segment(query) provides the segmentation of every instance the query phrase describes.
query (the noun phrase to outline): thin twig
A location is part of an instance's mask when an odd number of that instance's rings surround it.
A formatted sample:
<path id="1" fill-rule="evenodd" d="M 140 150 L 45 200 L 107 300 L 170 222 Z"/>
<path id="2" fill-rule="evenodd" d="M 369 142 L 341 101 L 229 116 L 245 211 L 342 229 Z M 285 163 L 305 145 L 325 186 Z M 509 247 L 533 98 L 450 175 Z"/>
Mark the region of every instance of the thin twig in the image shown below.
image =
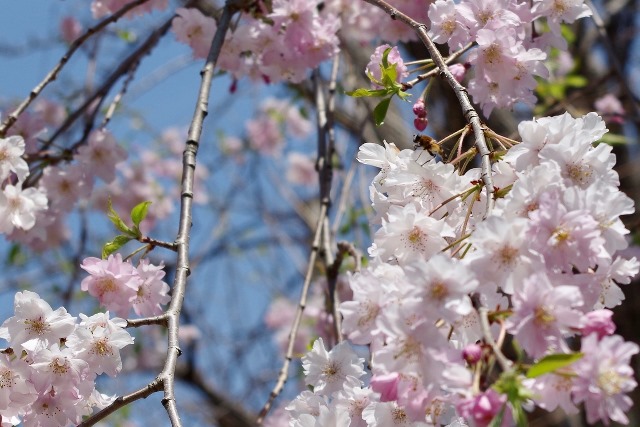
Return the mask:
<path id="1" fill-rule="evenodd" d="M 363 0 L 381 9 L 390 15 L 391 19 L 400 21 L 408 25 L 413 28 L 429 52 L 437 67 L 440 71 L 440 76 L 443 77 L 454 91 L 466 120 L 472 126 L 476 145 L 481 158 L 481 176 L 487 195 L 485 217 L 489 215 L 493 207 L 494 201 L 493 197 L 494 187 L 491 173 L 490 152 L 487 147 L 481 122 L 478 113 L 472 105 L 468 96 L 467 90 L 458 82 L 448 69 L 444 59 L 431 39 L 428 34 L 426 25 L 415 20 L 395 8 L 383 0 Z"/>
<path id="2" fill-rule="evenodd" d="M 142 237 L 138 239 L 139 242 L 148 244 L 155 247 L 162 247 L 173 251 L 177 251 L 177 243 L 175 242 L 168 242 L 157 240 L 153 238 L 146 236 Z"/>
<path id="3" fill-rule="evenodd" d="M 293 350 L 295 341 L 302 317 L 303 312 L 306 306 L 307 296 L 318 253 L 321 246 L 322 230 L 327 209 L 326 205 L 321 205 L 319 216 L 315 229 L 313 242 L 302 289 L 298 305 L 292 325 L 288 340 L 287 350 L 283 364 L 279 373 L 277 381 L 270 393 L 269 397 L 260 412 L 256 421 L 257 425 L 261 425 L 276 398 L 281 392 L 286 382 L 290 363 L 293 357 Z"/>
<path id="4" fill-rule="evenodd" d="M 411 80 L 402 84 L 403 88 L 405 91 L 412 88 L 417 84 L 422 81 L 435 76 L 439 73 L 439 69 L 435 69 L 430 71 L 422 74 Z M 444 61 L 447 65 L 459 58 L 463 54 L 470 49 L 473 45 L 471 42 L 464 47 L 448 56 Z"/>
<path id="5" fill-rule="evenodd" d="M 166 314 L 162 314 L 157 316 L 137 319 L 126 319 L 127 323 L 126 328 L 132 328 L 149 325 L 162 325 L 166 326 L 168 318 Z"/>
<path id="6" fill-rule="evenodd" d="M 491 348 L 498 362 L 504 371 L 508 371 L 511 369 L 512 363 L 502 352 L 496 343 L 491 332 L 488 317 L 488 309 L 483 306 L 479 306 L 478 311 L 479 317 L 484 339 Z"/>
<path id="7" fill-rule="evenodd" d="M 139 66 L 141 62 L 139 58 L 138 61 L 133 64 L 129 71 L 120 91 L 116 95 L 110 104 L 108 108 L 102 123 L 100 127 L 103 129 L 107 126 L 111 119 L 122 98 L 126 94 L 128 87 L 133 80 L 135 73 Z"/>
<path id="8" fill-rule="evenodd" d="M 145 398 L 158 391 L 162 390 L 163 382 L 161 379 L 157 378 L 156 379 L 144 387 L 127 395 L 116 398 L 115 401 L 100 411 L 92 415 L 81 423 L 76 426 L 78 427 L 89 427 L 94 425 L 105 418 L 112 413 L 137 400 Z"/>
<path id="9" fill-rule="evenodd" d="M 73 125 L 85 112 L 89 108 L 94 106 L 94 102 L 99 99 L 103 100 L 114 84 L 138 62 L 142 56 L 149 53 L 156 45 L 162 36 L 170 29 L 172 21 L 174 17 L 171 17 L 149 35 L 145 41 L 122 61 L 118 66 L 105 80 L 100 87 L 75 110 L 70 114 L 60 126 L 43 145 L 42 150 L 46 149 L 51 146 L 56 139 Z M 73 145 L 72 150 L 80 145 L 84 139 L 84 136 L 80 141 Z"/>
<path id="10" fill-rule="evenodd" d="M 32 101 L 36 99 L 47 85 L 56 79 L 58 74 L 74 53 L 85 41 L 111 23 L 116 21 L 130 10 L 148 1 L 149 0 L 137 0 L 126 5 L 116 12 L 89 29 L 72 43 L 69 48 L 56 65 L 45 77 L 29 94 L 5 120 L 0 127 L 0 137 L 5 136 L 10 127 L 16 122 L 20 114 L 25 111 Z"/>

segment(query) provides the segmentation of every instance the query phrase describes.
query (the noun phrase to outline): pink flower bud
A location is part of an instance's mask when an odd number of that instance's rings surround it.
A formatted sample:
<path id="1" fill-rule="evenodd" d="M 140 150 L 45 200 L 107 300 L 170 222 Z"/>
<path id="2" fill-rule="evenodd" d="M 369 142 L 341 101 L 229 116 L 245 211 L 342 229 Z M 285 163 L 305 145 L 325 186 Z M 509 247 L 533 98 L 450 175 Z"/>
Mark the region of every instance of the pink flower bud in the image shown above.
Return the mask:
<path id="1" fill-rule="evenodd" d="M 72 16 L 67 16 L 62 20 L 60 24 L 60 28 L 63 40 L 69 44 L 76 40 L 81 34 L 83 29 L 81 24 Z"/>
<path id="2" fill-rule="evenodd" d="M 616 326 L 612 320 L 613 312 L 605 308 L 600 310 L 595 310 L 586 314 L 583 318 L 584 324 L 581 331 L 584 336 L 587 336 L 593 333 L 597 334 L 599 339 L 605 336 L 611 335 L 615 332 Z"/>
<path id="3" fill-rule="evenodd" d="M 426 117 L 417 117 L 414 121 L 414 127 L 419 131 L 424 131 L 428 125 L 428 121 Z"/>
<path id="4" fill-rule="evenodd" d="M 392 374 L 380 375 L 375 375 L 371 378 L 370 383 L 371 388 L 376 392 L 381 394 L 381 398 L 380 398 L 382 402 L 395 401 L 397 398 L 398 393 L 399 373 L 390 373 Z"/>
<path id="5" fill-rule="evenodd" d="M 425 107 L 424 101 L 420 98 L 413 106 L 413 113 L 419 118 L 426 118 L 427 114 Z"/>
<path id="6" fill-rule="evenodd" d="M 466 346 L 463 350 L 462 354 L 464 359 L 471 365 L 473 365 L 480 361 L 482 356 L 482 347 L 477 344 L 471 344 Z"/>

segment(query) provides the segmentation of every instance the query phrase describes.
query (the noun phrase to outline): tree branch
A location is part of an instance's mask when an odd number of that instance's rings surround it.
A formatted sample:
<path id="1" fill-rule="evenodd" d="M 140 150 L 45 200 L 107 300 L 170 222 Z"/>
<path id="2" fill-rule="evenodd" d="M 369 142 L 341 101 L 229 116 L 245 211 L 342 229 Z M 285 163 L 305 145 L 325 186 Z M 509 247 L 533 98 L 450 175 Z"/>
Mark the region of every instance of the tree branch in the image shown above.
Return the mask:
<path id="1" fill-rule="evenodd" d="M 116 21 L 129 11 L 149 0 L 136 0 L 126 5 L 116 12 L 89 29 L 72 43 L 67 51 L 55 66 L 44 78 L 6 119 L 0 127 L 0 137 L 4 137 L 9 129 L 17 120 L 20 114 L 37 98 L 47 85 L 56 79 L 58 74 L 78 48 L 88 39 L 111 23 Z"/>

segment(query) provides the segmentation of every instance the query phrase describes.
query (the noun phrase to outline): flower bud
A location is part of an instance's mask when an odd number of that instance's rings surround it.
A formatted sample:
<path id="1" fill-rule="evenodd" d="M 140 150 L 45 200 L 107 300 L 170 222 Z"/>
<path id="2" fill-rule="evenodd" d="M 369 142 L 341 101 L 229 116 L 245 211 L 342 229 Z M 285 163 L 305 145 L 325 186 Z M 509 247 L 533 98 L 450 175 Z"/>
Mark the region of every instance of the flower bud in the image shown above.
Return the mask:
<path id="1" fill-rule="evenodd" d="M 419 131 L 424 131 L 428 125 L 428 121 L 426 117 L 417 117 L 414 121 L 414 127 Z"/>
<path id="2" fill-rule="evenodd" d="M 463 350 L 462 354 L 465 361 L 471 365 L 473 365 L 480 361 L 482 356 L 482 347 L 477 344 L 468 344 Z"/>

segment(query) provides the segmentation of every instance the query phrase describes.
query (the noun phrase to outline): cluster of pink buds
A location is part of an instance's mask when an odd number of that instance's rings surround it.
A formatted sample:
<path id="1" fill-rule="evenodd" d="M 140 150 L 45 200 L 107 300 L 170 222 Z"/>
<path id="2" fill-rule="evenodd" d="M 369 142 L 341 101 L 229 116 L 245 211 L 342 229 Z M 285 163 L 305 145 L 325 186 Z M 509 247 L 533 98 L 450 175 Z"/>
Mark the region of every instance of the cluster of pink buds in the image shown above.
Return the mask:
<path id="1" fill-rule="evenodd" d="M 421 97 L 413 106 L 413 113 L 417 116 L 414 120 L 414 127 L 419 131 L 424 131 L 428 124 L 427 113 L 424 101 Z"/>

